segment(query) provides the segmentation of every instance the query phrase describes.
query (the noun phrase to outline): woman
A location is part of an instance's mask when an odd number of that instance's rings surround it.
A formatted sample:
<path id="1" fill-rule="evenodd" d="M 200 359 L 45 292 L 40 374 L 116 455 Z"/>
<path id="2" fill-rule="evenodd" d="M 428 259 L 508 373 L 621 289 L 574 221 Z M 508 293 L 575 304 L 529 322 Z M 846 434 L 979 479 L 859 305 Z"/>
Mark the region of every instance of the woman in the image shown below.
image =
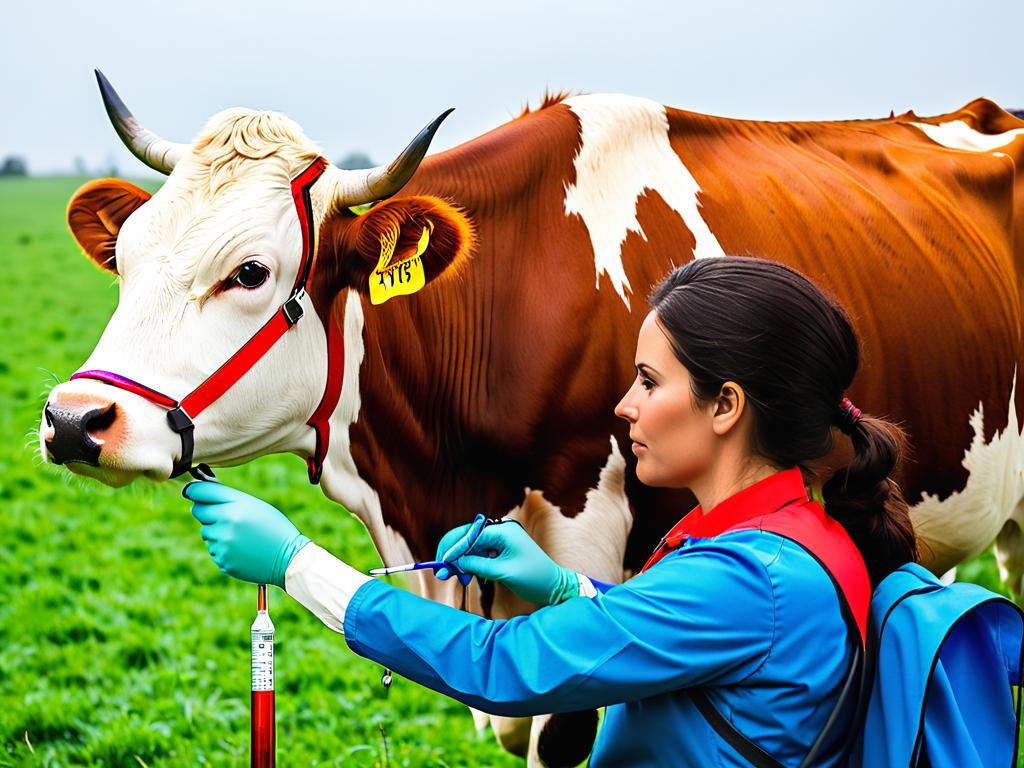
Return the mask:
<path id="1" fill-rule="evenodd" d="M 836 705 L 855 652 L 832 579 L 808 551 L 791 539 L 768 531 L 776 519 L 795 519 L 851 550 L 872 585 L 917 554 L 906 505 L 890 477 L 898 462 L 903 437 L 895 426 L 863 415 L 843 397 L 859 365 L 857 339 L 846 313 L 802 275 L 780 264 L 750 257 L 697 260 L 673 271 L 655 290 L 637 342 L 635 382 L 615 410 L 629 425 L 639 480 L 650 485 L 691 489 L 700 504 L 676 526 L 644 571 L 622 586 L 601 585 L 556 565 L 514 523 L 450 531 L 440 543 L 441 579 L 460 571 L 499 581 L 530 601 L 556 606 L 498 623 L 435 604 L 361 574 L 308 541 L 278 510 L 216 483 L 193 483 L 185 488 L 214 559 L 224 572 L 249 581 L 277 583 L 339 633 L 353 650 L 419 682 L 486 712 L 516 716 L 608 706 L 592 756 L 591 765 L 747 765 L 739 751 L 704 718 L 718 712 L 745 739 L 786 766 L 801 764 L 822 732 L 814 764 L 836 765 L 853 707 Z M 830 452 L 836 426 L 852 438 L 853 460 L 820 487 L 829 517 L 804 489 L 827 479 L 810 476 L 810 463 Z M 835 709 L 837 725 L 823 729 Z"/>

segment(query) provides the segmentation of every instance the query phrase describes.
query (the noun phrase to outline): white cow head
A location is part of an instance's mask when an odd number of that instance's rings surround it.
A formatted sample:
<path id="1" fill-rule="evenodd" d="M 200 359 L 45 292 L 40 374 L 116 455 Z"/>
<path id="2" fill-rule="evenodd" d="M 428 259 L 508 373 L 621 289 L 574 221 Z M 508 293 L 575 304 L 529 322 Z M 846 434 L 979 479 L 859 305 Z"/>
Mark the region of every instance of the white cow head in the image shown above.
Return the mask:
<path id="1" fill-rule="evenodd" d="M 191 146 L 166 142 L 139 125 L 101 74 L 97 73 L 107 110 L 123 140 L 138 158 L 170 177 L 155 195 L 115 178 L 89 182 L 75 194 L 68 209 L 69 225 L 82 248 L 97 264 L 117 275 L 120 301 L 97 346 L 80 370 L 107 370 L 180 400 L 233 355 L 288 298 L 299 268 L 303 239 L 289 183 L 321 155 L 296 124 L 281 114 L 232 108 L 213 117 Z M 358 218 L 348 207 L 390 197 L 412 176 L 444 114 L 428 126 L 389 167 L 347 172 L 329 165 L 309 191 L 314 231 L 330 223 L 331 236 L 319 245 L 314 276 L 331 280 L 329 295 L 318 308 L 308 294 L 301 299 L 305 315 L 234 386 L 195 419 L 195 461 L 219 465 L 237 464 L 271 452 L 289 451 L 309 456 L 316 438 L 306 422 L 324 394 L 328 362 L 325 325 L 333 296 L 351 287 L 364 292 L 377 259 L 371 241 L 387 229 L 397 238 L 396 260 L 405 248 L 418 247 L 425 227 L 434 235 L 422 256 L 428 282 L 466 255 L 472 234 L 462 214 L 435 197 L 406 197 L 380 203 Z M 40 429 L 41 451 L 49 460 L 112 485 L 122 485 L 141 475 L 167 479 L 183 447 L 178 435 L 169 428 L 165 410 L 137 394 L 97 380 L 77 379 L 55 386 L 47 400 Z"/>

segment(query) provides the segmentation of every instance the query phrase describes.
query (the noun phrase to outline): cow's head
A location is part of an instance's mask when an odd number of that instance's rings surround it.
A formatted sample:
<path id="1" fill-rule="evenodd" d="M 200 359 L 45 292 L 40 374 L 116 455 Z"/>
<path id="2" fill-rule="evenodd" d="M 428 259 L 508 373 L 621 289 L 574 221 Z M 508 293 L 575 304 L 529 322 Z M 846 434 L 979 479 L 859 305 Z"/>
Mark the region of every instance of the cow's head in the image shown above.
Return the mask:
<path id="1" fill-rule="evenodd" d="M 180 400 L 233 355 L 288 298 L 298 273 L 302 248 L 301 226 L 289 183 L 321 155 L 294 123 L 280 114 L 233 109 L 214 116 L 191 146 L 164 141 L 141 126 L 98 72 L 106 108 L 120 136 L 137 157 L 170 177 L 154 196 L 125 181 L 107 179 L 89 182 L 74 195 L 68 210 L 69 226 L 84 251 L 96 264 L 117 276 L 120 303 L 82 370 L 107 370 Z M 419 251 L 427 284 L 464 258 L 470 246 L 470 225 L 463 215 L 442 200 L 425 196 L 385 199 L 357 217 L 349 208 L 390 197 L 411 178 L 444 114 L 428 126 L 390 166 L 361 171 L 344 171 L 329 165 L 308 192 L 314 231 L 325 231 L 314 264 L 315 289 L 301 299 L 305 314 L 244 376 L 195 419 L 195 463 L 236 464 L 270 452 L 290 451 L 309 456 L 316 438 L 307 421 L 324 394 L 327 377 L 327 323 L 332 297 L 349 288 L 366 293 L 383 247 L 394 248 L 393 262 Z M 41 449 L 49 460 L 112 485 L 122 485 L 141 475 L 167 479 L 183 447 L 179 436 L 169 428 L 165 410 L 138 394 L 98 380 L 81 378 L 60 384 L 50 392 L 40 427 Z"/>

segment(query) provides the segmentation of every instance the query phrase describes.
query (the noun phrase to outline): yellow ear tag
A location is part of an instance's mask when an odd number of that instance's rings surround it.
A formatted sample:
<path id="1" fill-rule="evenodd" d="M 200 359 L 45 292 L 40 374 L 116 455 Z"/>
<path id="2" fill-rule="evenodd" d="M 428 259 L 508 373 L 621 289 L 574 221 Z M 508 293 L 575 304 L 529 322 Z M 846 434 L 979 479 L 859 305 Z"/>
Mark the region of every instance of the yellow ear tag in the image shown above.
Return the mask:
<path id="1" fill-rule="evenodd" d="M 421 256 L 428 247 L 432 223 L 428 220 L 414 253 L 402 260 L 392 264 L 391 260 L 397 243 L 399 232 L 397 225 L 390 228 L 380 235 L 381 248 L 378 264 L 370 274 L 368 286 L 372 305 L 381 304 L 396 296 L 413 294 L 425 286 L 425 274 Z"/>

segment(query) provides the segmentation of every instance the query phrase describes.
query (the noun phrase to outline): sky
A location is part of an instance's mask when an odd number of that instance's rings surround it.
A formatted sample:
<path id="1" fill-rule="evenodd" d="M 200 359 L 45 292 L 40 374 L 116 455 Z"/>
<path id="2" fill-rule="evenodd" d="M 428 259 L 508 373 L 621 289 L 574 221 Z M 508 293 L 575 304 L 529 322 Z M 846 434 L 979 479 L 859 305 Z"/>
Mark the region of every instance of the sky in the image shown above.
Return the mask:
<path id="1" fill-rule="evenodd" d="M 1006 107 L 1024 107 L 1024 8 L 1023 0 L 923 1 L 725 0 L 659 2 L 587 0 L 517 0 L 501 4 L 479 0 L 373 0 L 361 2 L 175 0 L 171 2 L 38 0 L 4 4 L 0 29 L 0 159 L 12 153 L 27 157 L 30 173 L 67 173 L 80 160 L 93 176 L 112 164 L 128 177 L 153 174 L 124 150 L 105 115 L 92 71 L 101 68 L 145 127 L 172 141 L 190 142 L 212 115 L 232 105 L 277 110 L 291 116 L 335 162 L 354 150 L 366 152 L 377 162 L 388 162 L 424 124 L 449 106 L 457 108 L 435 138 L 434 151 L 458 145 L 516 116 L 527 102 L 537 105 L 546 89 L 643 96 L 682 109 L 725 116 L 773 120 L 877 117 L 913 109 L 920 115 L 945 113 L 983 95 Z"/>

